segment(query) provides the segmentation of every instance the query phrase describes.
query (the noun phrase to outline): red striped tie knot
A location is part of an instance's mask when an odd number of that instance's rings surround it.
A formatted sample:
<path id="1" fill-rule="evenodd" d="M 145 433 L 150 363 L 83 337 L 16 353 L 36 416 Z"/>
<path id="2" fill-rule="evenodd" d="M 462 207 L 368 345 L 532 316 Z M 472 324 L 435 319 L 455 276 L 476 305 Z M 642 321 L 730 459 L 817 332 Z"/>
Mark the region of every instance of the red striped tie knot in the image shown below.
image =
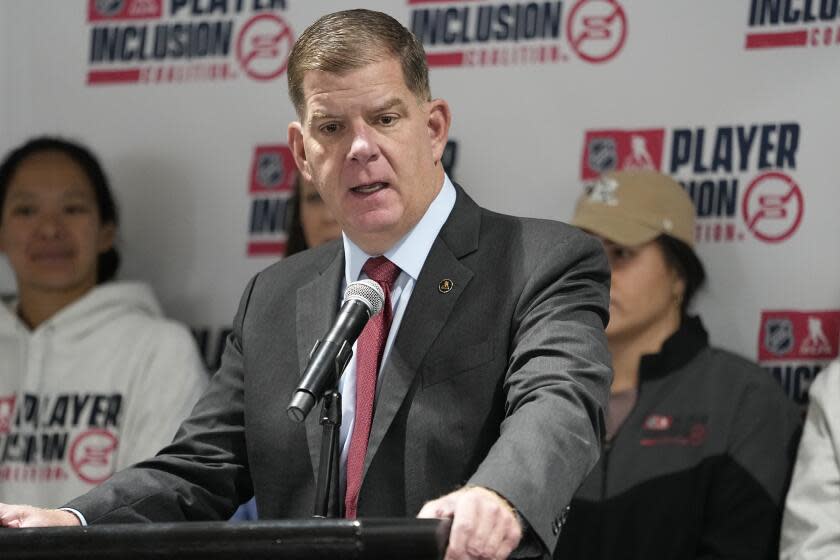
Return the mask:
<path id="1" fill-rule="evenodd" d="M 382 255 L 378 257 L 369 258 L 364 265 L 362 270 L 368 277 L 380 284 L 385 284 L 391 287 L 400 273 L 399 267 Z"/>

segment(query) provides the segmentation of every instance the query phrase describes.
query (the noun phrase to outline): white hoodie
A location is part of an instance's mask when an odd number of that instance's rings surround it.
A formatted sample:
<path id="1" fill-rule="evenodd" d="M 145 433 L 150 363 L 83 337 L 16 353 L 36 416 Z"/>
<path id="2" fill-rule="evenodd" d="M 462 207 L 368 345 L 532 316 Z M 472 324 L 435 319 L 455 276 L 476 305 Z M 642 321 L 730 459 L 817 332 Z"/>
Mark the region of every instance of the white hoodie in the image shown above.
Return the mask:
<path id="1" fill-rule="evenodd" d="M 810 402 L 786 501 L 781 532 L 780 559 L 785 560 L 819 560 L 840 558 L 840 361 L 834 361 L 821 372 L 812 383 L 809 391 Z"/>
<path id="2" fill-rule="evenodd" d="M 43 507 L 58 507 L 106 479 L 114 472 L 152 455 L 171 441 L 182 419 L 187 415 L 209 381 L 191 334 L 184 326 L 164 318 L 150 289 L 144 284 L 110 282 L 97 287 L 31 331 L 18 317 L 13 308 L 0 305 L 0 502 L 30 504 Z"/>

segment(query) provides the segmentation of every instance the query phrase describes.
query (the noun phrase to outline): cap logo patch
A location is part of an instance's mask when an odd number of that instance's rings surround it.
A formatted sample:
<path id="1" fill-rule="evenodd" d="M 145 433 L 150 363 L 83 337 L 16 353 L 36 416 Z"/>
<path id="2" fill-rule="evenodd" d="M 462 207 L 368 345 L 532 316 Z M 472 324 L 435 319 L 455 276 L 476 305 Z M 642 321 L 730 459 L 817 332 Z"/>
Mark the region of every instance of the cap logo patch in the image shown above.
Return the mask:
<path id="1" fill-rule="evenodd" d="M 616 193 L 618 187 L 618 183 L 615 179 L 608 177 L 603 177 L 598 180 L 585 186 L 586 192 L 591 202 L 614 206 L 618 206 L 618 199 Z"/>

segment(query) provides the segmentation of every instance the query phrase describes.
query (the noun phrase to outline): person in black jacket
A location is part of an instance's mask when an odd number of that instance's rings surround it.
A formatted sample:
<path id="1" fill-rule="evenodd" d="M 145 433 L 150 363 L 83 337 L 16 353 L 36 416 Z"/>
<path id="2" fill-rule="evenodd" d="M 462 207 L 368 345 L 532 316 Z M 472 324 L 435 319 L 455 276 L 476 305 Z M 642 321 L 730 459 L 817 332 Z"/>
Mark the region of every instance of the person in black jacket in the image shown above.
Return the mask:
<path id="1" fill-rule="evenodd" d="M 675 180 L 654 171 L 635 171 L 610 173 L 589 187 L 577 206 L 573 223 L 600 238 L 607 252 L 612 274 L 610 316 L 607 333 L 614 369 L 602 457 L 576 494 L 554 558 L 571 559 L 743 558 L 751 560 L 776 556 L 781 510 L 800 425 L 798 412 L 774 380 L 756 365 L 729 352 L 709 346 L 708 337 L 699 318 L 688 314 L 689 303 L 706 278 L 703 266 L 693 250 L 694 210 L 691 200 Z"/>

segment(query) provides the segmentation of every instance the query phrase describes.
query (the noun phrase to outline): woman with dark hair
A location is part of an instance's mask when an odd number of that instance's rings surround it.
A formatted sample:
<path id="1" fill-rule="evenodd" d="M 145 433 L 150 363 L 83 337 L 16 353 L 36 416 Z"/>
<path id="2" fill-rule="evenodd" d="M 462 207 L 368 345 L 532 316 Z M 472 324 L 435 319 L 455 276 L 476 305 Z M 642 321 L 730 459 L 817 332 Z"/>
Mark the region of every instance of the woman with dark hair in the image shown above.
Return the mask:
<path id="1" fill-rule="evenodd" d="M 339 225 L 321 198 L 317 190 L 313 184 L 304 180 L 298 173 L 294 185 L 294 194 L 291 200 L 289 222 L 289 230 L 285 253 L 287 257 L 311 247 L 317 246 L 339 237 L 341 233 Z"/>
<path id="2" fill-rule="evenodd" d="M 0 305 L 0 486 L 0 502 L 56 507 L 83 493 L 119 469 L 151 456 L 168 443 L 206 385 L 207 377 L 189 330 L 164 318 L 150 289 L 144 284 L 112 281 L 119 267 L 119 256 L 114 245 L 119 215 L 105 175 L 95 156 L 83 146 L 58 138 L 42 137 L 28 142 L 9 153 L 0 166 L 0 250 L 7 256 L 17 283 L 17 299 L 9 305 Z"/>
<path id="3" fill-rule="evenodd" d="M 611 268 L 610 319 L 606 332 L 613 359 L 614 378 L 606 414 L 602 456 L 573 499 L 555 557 L 564 559 L 773 558 L 776 554 L 782 505 L 799 427 L 799 414 L 772 377 L 752 363 L 729 352 L 709 346 L 707 334 L 699 318 L 688 313 L 692 298 L 705 282 L 704 267 L 693 250 L 694 206 L 678 182 L 655 171 L 623 171 L 608 174 L 589 187 L 577 206 L 572 223 L 601 238 Z"/>

